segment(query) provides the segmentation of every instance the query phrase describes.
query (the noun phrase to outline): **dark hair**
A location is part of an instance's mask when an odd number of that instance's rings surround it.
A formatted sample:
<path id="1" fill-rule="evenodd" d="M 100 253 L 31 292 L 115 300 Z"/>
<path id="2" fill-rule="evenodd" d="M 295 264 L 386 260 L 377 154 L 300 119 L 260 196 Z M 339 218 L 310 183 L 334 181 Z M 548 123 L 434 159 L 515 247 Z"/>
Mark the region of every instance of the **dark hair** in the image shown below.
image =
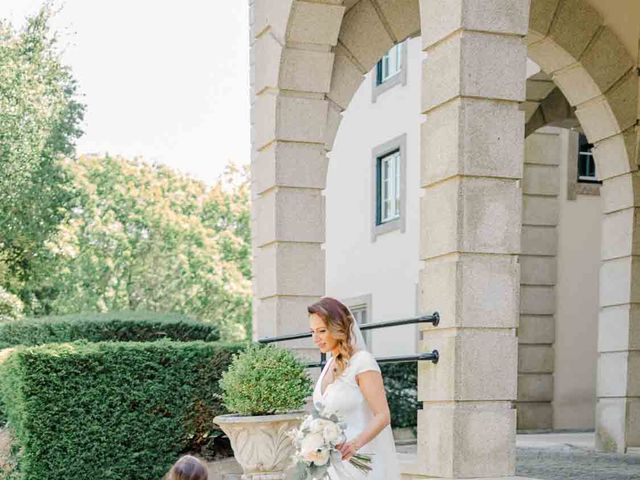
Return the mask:
<path id="1" fill-rule="evenodd" d="M 338 343 L 338 353 L 335 358 L 336 372 L 336 376 L 340 375 L 346 367 L 346 364 L 353 354 L 354 350 L 352 343 L 352 325 L 356 320 L 350 315 L 349 310 L 345 305 L 336 299 L 331 297 L 322 297 L 319 301 L 307 307 L 308 314 L 316 314 L 321 317 L 332 335 Z"/>
<path id="2" fill-rule="evenodd" d="M 167 480 L 208 480 L 208 473 L 207 469 L 201 461 L 190 455 L 185 455 L 178 460 L 173 466 L 170 471 Z"/>

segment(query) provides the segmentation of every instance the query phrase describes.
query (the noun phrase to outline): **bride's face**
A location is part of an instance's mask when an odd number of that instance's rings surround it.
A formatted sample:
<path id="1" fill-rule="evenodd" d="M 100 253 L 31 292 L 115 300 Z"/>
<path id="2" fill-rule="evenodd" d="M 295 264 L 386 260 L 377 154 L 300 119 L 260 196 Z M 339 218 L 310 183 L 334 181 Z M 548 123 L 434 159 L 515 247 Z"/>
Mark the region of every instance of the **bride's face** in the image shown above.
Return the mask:
<path id="1" fill-rule="evenodd" d="M 316 314 L 311 314 L 309 317 L 309 322 L 313 340 L 322 353 L 330 352 L 337 346 L 337 340 L 332 335 L 328 329 L 322 317 Z"/>

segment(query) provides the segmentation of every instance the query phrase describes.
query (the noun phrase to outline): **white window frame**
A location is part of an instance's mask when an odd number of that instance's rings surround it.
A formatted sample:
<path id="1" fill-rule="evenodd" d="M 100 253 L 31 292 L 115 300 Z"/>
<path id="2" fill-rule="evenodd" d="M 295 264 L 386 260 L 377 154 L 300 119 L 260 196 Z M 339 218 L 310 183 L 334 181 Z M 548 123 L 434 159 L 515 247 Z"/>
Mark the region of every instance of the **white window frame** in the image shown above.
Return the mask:
<path id="1" fill-rule="evenodd" d="M 377 147 L 372 150 L 371 173 L 372 196 L 371 199 L 372 207 L 371 232 L 372 242 L 376 241 L 378 236 L 389 232 L 398 230 L 402 233 L 405 232 L 406 220 L 406 171 L 407 153 L 406 146 L 407 142 L 405 133 Z M 378 214 L 378 163 L 382 159 L 398 151 L 396 175 L 393 191 L 394 197 L 397 207 L 392 217 L 387 216 L 383 217 L 382 211 Z M 382 210 L 383 204 L 380 197 L 380 206 Z"/>
<path id="2" fill-rule="evenodd" d="M 384 55 L 380 61 L 376 63 L 371 73 L 372 79 L 372 102 L 375 103 L 378 97 L 383 93 L 397 85 L 407 85 L 407 70 L 408 58 L 407 49 L 408 51 L 407 40 L 395 45 L 389 52 Z M 389 58 L 389 53 L 395 50 L 396 60 L 398 67 L 396 71 L 380 79 L 379 83 L 378 73 L 379 65 L 383 65 L 385 58 Z"/>
<path id="3" fill-rule="evenodd" d="M 366 312 L 366 320 L 364 324 L 372 322 L 372 294 L 366 294 L 358 296 L 342 299 L 342 301 L 352 312 L 358 321 L 358 316 L 357 312 L 363 310 Z M 372 341 L 372 331 L 363 331 L 362 333 L 368 350 L 372 353 L 374 353 Z"/>
<path id="4" fill-rule="evenodd" d="M 380 186 L 381 190 L 380 195 L 380 224 L 386 223 L 394 220 L 400 217 L 400 177 L 401 155 L 399 149 L 378 158 L 380 165 Z"/>
<path id="5" fill-rule="evenodd" d="M 389 80 L 396 75 L 400 74 L 403 66 L 402 49 L 403 49 L 402 44 L 396 44 L 386 53 L 383 56 L 376 67 L 376 81 L 379 85 Z"/>

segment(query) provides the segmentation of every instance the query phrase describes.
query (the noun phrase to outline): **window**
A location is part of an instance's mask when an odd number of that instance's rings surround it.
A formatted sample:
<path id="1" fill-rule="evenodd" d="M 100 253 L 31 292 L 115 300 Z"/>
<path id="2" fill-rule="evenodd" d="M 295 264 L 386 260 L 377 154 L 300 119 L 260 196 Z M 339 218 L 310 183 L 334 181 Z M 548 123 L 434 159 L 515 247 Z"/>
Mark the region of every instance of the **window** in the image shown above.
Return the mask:
<path id="1" fill-rule="evenodd" d="M 407 42 L 402 42 L 391 48 L 377 63 L 372 73 L 373 82 L 372 87 L 372 101 L 376 102 L 377 97 L 384 92 L 398 84 L 406 85 L 407 81 Z"/>
<path id="2" fill-rule="evenodd" d="M 577 200 L 579 195 L 600 195 L 600 187 L 602 182 L 597 179 L 597 175 L 592 148 L 584 134 L 575 128 L 568 131 L 568 146 L 565 157 L 567 177 L 567 200 Z"/>
<path id="3" fill-rule="evenodd" d="M 378 158 L 377 167 L 377 215 L 376 221 L 378 225 L 391 221 L 400 217 L 400 149 Z"/>
<path id="4" fill-rule="evenodd" d="M 578 139 L 578 181 L 580 182 L 591 183 L 598 182 L 596 175 L 595 162 L 593 156 L 592 149 L 593 145 L 589 143 L 585 135 L 580 132 Z"/>
<path id="5" fill-rule="evenodd" d="M 393 77 L 400 74 L 403 62 L 403 44 L 397 44 L 386 53 L 377 64 L 376 71 L 376 84 L 380 85 L 387 81 Z"/>
<path id="6" fill-rule="evenodd" d="M 357 323 L 361 326 L 369 322 L 368 313 L 368 304 L 362 304 L 355 306 L 349 307 Z M 367 347 L 370 352 L 371 348 L 371 331 L 363 331 L 362 333 Z"/>
<path id="7" fill-rule="evenodd" d="M 372 241 L 376 240 L 379 235 L 396 230 L 405 231 L 406 175 L 406 133 L 373 149 L 372 154 L 372 217 L 371 221 L 372 229 Z"/>
<path id="8" fill-rule="evenodd" d="M 371 322 L 372 312 L 372 295 L 370 294 L 360 295 L 360 296 L 342 299 L 342 301 L 351 311 L 357 323 L 361 326 Z M 372 331 L 363 331 L 362 333 L 366 344 L 369 351 L 373 352 L 372 349 Z"/>

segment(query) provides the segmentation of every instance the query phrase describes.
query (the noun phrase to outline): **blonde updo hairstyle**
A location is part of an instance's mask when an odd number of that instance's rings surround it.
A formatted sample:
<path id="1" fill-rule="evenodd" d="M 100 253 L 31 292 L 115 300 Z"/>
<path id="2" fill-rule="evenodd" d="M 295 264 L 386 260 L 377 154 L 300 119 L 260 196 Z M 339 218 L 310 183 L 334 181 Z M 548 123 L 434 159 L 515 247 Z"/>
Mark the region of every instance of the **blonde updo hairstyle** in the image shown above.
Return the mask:
<path id="1" fill-rule="evenodd" d="M 342 302 L 330 297 L 323 297 L 317 302 L 311 305 L 307 308 L 309 315 L 316 314 L 321 317 L 330 333 L 337 342 L 338 353 L 334 360 L 334 378 L 342 374 L 346 367 L 347 362 L 354 353 L 354 348 L 352 344 L 352 324 L 356 321 L 350 314 L 348 309 Z"/>

